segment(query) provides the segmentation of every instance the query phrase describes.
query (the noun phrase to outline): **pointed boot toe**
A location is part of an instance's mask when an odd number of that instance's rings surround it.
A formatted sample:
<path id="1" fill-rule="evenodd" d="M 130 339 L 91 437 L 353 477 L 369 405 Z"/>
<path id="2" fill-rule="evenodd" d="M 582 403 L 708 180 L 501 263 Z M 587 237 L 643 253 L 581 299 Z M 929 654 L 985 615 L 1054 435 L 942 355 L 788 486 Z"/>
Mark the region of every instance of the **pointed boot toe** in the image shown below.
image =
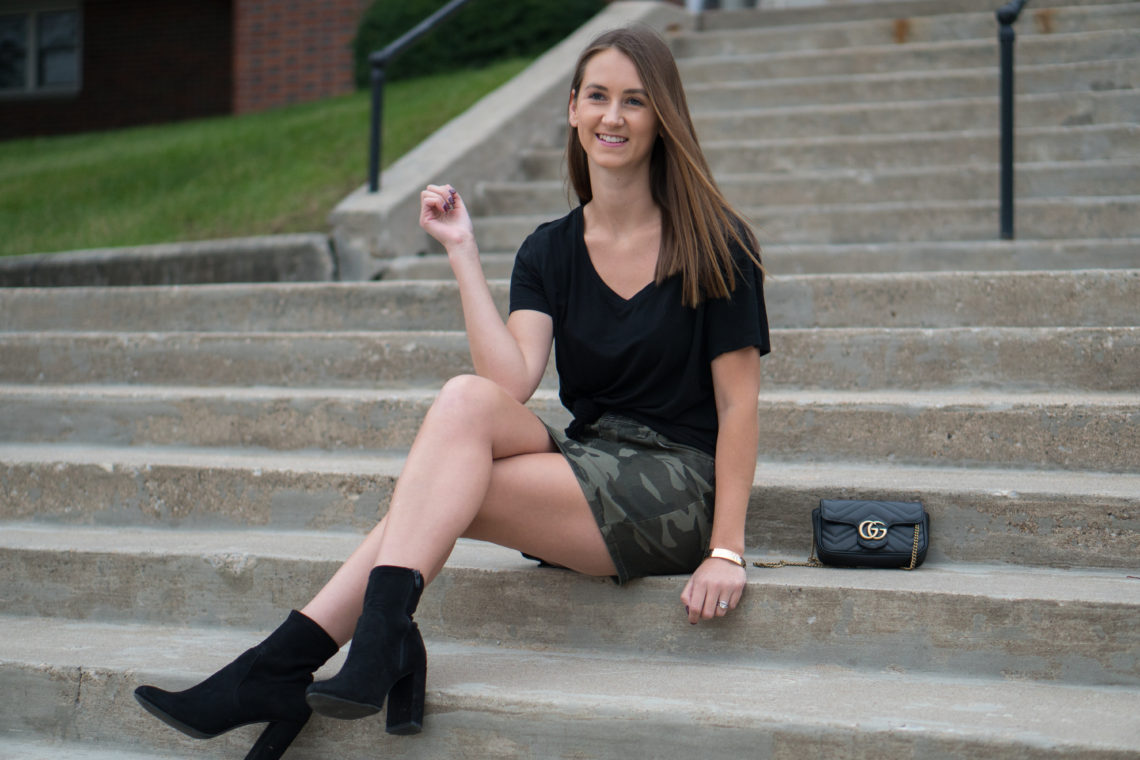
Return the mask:
<path id="1" fill-rule="evenodd" d="M 312 713 L 305 701 L 305 688 L 312 683 L 312 674 L 340 648 L 316 623 L 295 610 L 284 623 L 262 643 L 244 653 L 204 681 L 186 690 L 173 692 L 148 685 L 139 686 L 133 694 L 143 708 L 168 725 L 194 738 L 210 739 L 240 726 L 266 722 L 267 726 L 245 760 L 277 760 L 304 726 Z"/>

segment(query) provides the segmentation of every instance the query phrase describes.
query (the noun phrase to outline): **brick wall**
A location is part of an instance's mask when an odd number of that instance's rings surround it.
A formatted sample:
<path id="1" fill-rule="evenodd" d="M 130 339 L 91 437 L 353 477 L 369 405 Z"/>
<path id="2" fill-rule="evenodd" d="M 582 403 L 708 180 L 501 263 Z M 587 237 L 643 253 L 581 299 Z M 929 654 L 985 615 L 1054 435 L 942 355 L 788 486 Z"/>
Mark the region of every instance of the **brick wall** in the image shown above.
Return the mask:
<path id="1" fill-rule="evenodd" d="M 181 2 L 155 2 L 151 0 L 88 0 L 82 3 L 82 42 L 81 90 L 73 95 L 0 99 L 0 139 L 105 129 L 228 113 L 231 109 L 233 46 L 233 0 L 196 0 Z"/>
<path id="2" fill-rule="evenodd" d="M 235 0 L 234 29 L 235 34 L 233 110 L 236 114 L 351 92 L 354 88 L 351 43 L 364 9 L 369 0 Z"/>

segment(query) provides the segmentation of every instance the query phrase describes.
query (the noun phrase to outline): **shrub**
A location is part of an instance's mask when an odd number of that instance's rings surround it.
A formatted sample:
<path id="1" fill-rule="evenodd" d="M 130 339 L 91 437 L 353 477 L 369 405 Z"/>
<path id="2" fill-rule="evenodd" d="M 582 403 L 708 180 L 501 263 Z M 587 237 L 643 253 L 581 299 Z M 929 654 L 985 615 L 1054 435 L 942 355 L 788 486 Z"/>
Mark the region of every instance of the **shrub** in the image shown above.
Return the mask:
<path id="1" fill-rule="evenodd" d="M 604 8 L 608 0 L 473 0 L 407 49 L 386 67 L 386 78 L 397 79 L 460 68 L 480 67 L 503 59 L 534 56 L 548 49 Z M 444 5 L 447 0 L 375 0 L 364 14 L 353 43 L 357 85 L 362 88 L 369 85 L 368 55 L 393 41 Z"/>

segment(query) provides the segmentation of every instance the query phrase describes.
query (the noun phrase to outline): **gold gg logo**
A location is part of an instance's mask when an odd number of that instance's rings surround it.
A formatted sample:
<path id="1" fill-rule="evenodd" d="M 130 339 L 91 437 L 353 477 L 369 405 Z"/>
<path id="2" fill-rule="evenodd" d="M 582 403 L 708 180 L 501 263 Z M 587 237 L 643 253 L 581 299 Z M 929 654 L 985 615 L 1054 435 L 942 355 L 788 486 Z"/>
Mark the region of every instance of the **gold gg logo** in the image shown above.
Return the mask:
<path id="1" fill-rule="evenodd" d="M 887 533 L 887 527 L 882 521 L 874 520 L 866 520 L 859 524 L 858 531 L 860 537 L 866 540 L 880 540 L 886 537 Z"/>

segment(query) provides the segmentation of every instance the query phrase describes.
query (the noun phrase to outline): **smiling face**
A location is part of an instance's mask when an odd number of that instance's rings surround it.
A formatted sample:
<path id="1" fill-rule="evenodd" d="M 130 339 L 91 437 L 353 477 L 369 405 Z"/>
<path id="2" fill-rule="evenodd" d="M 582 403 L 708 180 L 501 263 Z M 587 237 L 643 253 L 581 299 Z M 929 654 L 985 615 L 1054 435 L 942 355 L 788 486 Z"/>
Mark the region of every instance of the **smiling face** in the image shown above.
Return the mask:
<path id="1" fill-rule="evenodd" d="M 588 158 L 591 168 L 618 169 L 647 169 L 658 129 L 658 119 L 634 63 L 624 54 L 612 47 L 596 53 L 586 63 L 579 89 L 572 94 L 569 107 L 569 124 L 576 130 L 580 143 Z"/>

